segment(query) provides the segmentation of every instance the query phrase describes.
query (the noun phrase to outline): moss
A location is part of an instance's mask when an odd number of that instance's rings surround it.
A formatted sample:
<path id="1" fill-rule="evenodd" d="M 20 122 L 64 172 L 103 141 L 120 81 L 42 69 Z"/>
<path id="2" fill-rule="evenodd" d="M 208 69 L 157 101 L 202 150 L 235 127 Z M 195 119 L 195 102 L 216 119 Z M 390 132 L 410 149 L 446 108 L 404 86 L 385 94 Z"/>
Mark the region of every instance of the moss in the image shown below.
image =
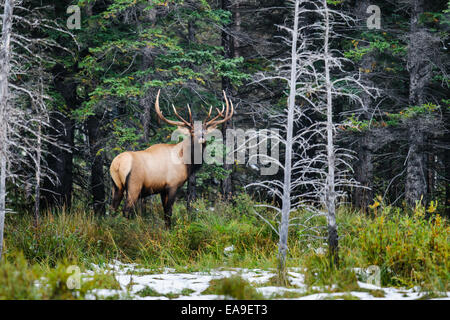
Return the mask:
<path id="1" fill-rule="evenodd" d="M 196 291 L 188 288 L 184 288 L 181 292 L 181 295 L 186 296 L 188 296 L 195 292 Z"/>
<path id="2" fill-rule="evenodd" d="M 211 294 L 222 295 L 236 299 L 241 300 L 251 300 L 264 299 L 263 295 L 258 292 L 251 284 L 240 276 L 237 275 L 229 277 L 210 281 L 210 286 L 201 294 Z"/>
<path id="3" fill-rule="evenodd" d="M 379 298 L 385 297 L 385 292 L 382 290 L 370 290 L 369 293 L 373 296 Z"/>
<path id="4" fill-rule="evenodd" d="M 139 297 L 156 296 L 163 296 L 163 295 L 159 293 L 155 290 L 152 288 L 148 286 L 137 292 L 137 295 L 141 296 Z"/>

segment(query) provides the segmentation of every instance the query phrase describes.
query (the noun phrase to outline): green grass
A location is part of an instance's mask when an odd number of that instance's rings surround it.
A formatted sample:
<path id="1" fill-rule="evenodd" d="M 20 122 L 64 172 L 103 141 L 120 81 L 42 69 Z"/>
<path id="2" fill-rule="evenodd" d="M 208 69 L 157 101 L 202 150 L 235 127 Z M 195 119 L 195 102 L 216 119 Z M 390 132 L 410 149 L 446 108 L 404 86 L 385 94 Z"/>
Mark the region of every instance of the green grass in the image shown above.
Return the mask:
<path id="1" fill-rule="evenodd" d="M 136 263 L 157 273 L 167 266 L 183 272 L 204 271 L 220 267 L 262 268 L 276 268 L 277 236 L 268 225 L 252 213 L 254 204 L 248 196 L 241 195 L 230 205 L 217 200 L 214 210 L 210 210 L 211 205 L 204 200 L 194 202 L 192 214 L 188 214 L 182 202 L 175 204 L 173 217 L 174 227 L 169 231 L 164 228 L 162 209 L 159 203 L 151 205 L 147 215 L 128 220 L 120 215 L 99 217 L 77 206 L 70 211 L 49 212 L 41 216 L 39 226 L 34 229 L 31 216 L 24 214 L 12 214 L 7 216 L 5 228 L 5 255 L 0 267 L 0 299 L 82 299 L 87 292 L 94 288 L 114 289 L 118 286 L 112 275 L 98 276 L 84 284 L 76 296 L 65 284 L 68 278 L 67 267 L 71 265 L 79 266 L 83 272 L 93 264 L 109 263 L 114 259 Z M 330 266 L 327 254 L 317 254 L 313 248 L 325 247 L 322 240 L 299 241 L 303 231 L 298 227 L 290 228 L 288 267 L 306 267 L 305 280 L 309 286 L 333 287 L 332 292 L 347 292 L 359 289 L 353 267 L 366 268 L 374 264 L 381 269 L 381 282 L 383 286 L 421 286 L 424 291 L 437 293 L 450 290 L 450 259 L 449 222 L 436 214 L 427 214 L 425 208 L 419 206 L 412 212 L 384 205 L 369 215 L 365 215 L 346 208 L 339 208 L 337 215 L 339 236 L 340 269 Z M 326 225 L 326 220 L 321 217 L 307 221 L 308 225 Z M 259 212 L 270 221 L 274 221 L 274 213 L 268 210 Z M 292 214 L 303 222 L 308 218 L 308 213 L 296 212 Z M 48 285 L 37 288 L 34 283 L 44 276 Z M 232 244 L 235 250 L 227 255 L 224 249 Z M 325 236 L 325 228 L 320 235 Z"/>
<path id="2" fill-rule="evenodd" d="M 360 298 L 347 293 L 348 294 L 339 295 L 329 296 L 324 298 L 324 300 L 336 300 L 340 299 L 347 300 L 360 300 Z"/>

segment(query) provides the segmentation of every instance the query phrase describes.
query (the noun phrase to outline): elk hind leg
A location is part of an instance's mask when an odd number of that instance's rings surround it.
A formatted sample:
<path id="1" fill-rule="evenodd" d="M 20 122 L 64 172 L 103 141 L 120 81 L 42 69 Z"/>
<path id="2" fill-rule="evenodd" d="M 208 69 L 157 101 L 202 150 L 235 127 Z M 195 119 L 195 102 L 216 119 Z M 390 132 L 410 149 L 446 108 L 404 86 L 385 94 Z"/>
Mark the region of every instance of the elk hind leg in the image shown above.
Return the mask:
<path id="1" fill-rule="evenodd" d="M 136 186 L 135 187 L 129 186 L 127 193 L 126 203 L 124 209 L 124 213 L 125 217 L 130 218 L 130 212 L 133 213 L 135 209 L 136 203 L 138 199 L 141 192 L 141 188 Z"/>
<path id="2" fill-rule="evenodd" d="M 113 181 L 112 196 L 112 206 L 111 206 L 113 211 L 116 211 L 121 202 L 123 198 L 124 193 L 124 189 L 122 188 L 117 187 Z"/>

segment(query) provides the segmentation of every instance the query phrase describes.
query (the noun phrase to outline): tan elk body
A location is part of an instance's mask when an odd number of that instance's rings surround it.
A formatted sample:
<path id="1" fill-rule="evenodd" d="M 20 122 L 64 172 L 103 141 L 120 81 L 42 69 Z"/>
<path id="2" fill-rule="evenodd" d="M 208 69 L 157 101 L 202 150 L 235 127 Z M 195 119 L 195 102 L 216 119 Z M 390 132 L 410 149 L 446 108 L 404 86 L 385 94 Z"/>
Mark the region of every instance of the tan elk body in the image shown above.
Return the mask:
<path id="1" fill-rule="evenodd" d="M 203 148 L 206 143 L 206 135 L 218 125 L 229 120 L 233 114 L 233 105 L 228 100 L 224 91 L 226 106 L 225 115 L 223 114 L 225 107 L 218 111 L 218 115 L 209 121 L 212 109 L 211 107 L 208 115 L 200 128 L 195 128 L 189 105 L 189 122 L 181 118 L 173 106 L 174 114 L 182 121 L 174 121 L 166 119 L 159 108 L 159 91 L 155 103 L 156 111 L 161 120 L 178 127 L 183 133 L 190 135 L 191 139 L 185 139 L 177 144 L 158 144 L 141 151 L 131 152 L 124 152 L 115 157 L 110 166 L 110 172 L 113 183 L 112 198 L 112 206 L 113 210 L 117 209 L 126 192 L 126 202 L 123 210 L 127 216 L 130 210 L 134 207 L 138 199 L 154 194 L 160 194 L 164 210 L 166 225 L 170 228 L 172 207 L 178 189 L 199 166 L 186 161 L 186 150 L 190 151 L 191 141 Z"/>

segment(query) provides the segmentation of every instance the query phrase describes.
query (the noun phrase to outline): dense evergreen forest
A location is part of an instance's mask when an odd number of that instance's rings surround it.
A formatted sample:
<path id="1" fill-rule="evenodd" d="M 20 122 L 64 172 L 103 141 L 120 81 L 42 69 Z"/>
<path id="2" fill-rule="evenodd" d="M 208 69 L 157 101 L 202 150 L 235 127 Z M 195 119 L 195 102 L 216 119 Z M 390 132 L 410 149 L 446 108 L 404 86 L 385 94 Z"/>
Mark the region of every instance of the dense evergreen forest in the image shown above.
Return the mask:
<path id="1" fill-rule="evenodd" d="M 1 0 L 0 105 L 0 250 L 10 262 L 20 253 L 29 264 L 47 262 L 54 268 L 64 258 L 81 261 L 81 253 L 66 254 L 77 246 L 67 228 L 61 251 L 42 239 L 36 239 L 36 233 L 47 234 L 52 214 L 61 213 L 75 235 L 89 230 L 83 216 L 111 228 L 112 249 L 103 249 L 107 236 L 92 236 L 83 249 L 90 252 L 94 237 L 103 251 L 101 261 L 126 256 L 126 261 L 158 261 L 158 266 L 193 264 L 193 255 L 145 253 L 115 236 L 127 229 L 138 243 L 165 242 L 208 255 L 214 240 L 242 249 L 276 253 L 278 244 L 278 262 L 271 262 L 282 272 L 300 256 L 301 246 L 295 239 L 325 239 L 335 265 L 347 266 L 346 241 L 361 228 L 384 210 L 400 212 L 392 226 L 418 213 L 434 229 L 439 214 L 442 257 L 434 259 L 433 280 L 412 276 L 411 269 L 418 271 L 417 257 L 402 263 L 411 266 L 399 268 L 394 257 L 378 262 L 379 251 L 359 255 L 369 264 L 388 265 L 399 274 L 393 275 L 383 269 L 383 284 L 412 285 L 426 281 L 433 289 L 448 290 L 448 245 L 450 209 L 450 138 L 449 55 L 450 2 L 446 0 L 328 0 L 324 1 L 220 0 Z M 225 101 L 233 106 L 233 116 L 216 127 L 223 133 L 223 146 L 214 150 L 223 157 L 252 142 L 248 132 L 281 132 L 276 174 L 264 175 L 264 157 L 247 154 L 244 161 L 206 163 L 192 172 L 177 192 L 171 230 L 163 230 L 160 196 L 138 199 L 134 217 L 124 219 L 120 210 L 111 209 L 113 184 L 109 169 L 114 158 L 123 152 L 143 150 L 160 143 L 175 144 L 171 136 L 176 127 L 164 121 L 155 108 L 158 91 L 161 111 L 171 122 L 189 118 L 204 120 L 210 109 L 219 115 Z M 216 223 L 233 226 L 221 214 L 234 219 L 254 219 L 262 232 L 225 229 L 223 235 L 212 226 Z M 145 225 L 157 225 L 164 235 L 146 234 Z M 225 134 L 230 128 L 244 136 L 241 141 Z M 373 225 L 367 228 L 366 241 L 379 230 Z M 340 281 L 346 276 L 327 273 L 322 277 Z M 69 298 L 54 292 L 37 298 Z M 197 221 L 203 212 L 210 220 L 203 226 Z M 310 257 L 308 268 L 313 269 L 321 264 Z M 393 250 L 401 250 L 402 245 L 385 244 Z M 317 230 L 314 218 L 327 228 Z M 240 238 L 245 234 L 252 239 L 250 244 Z M 0 290 L 0 298 L 13 296 Z M 264 205 L 263 212 L 249 213 Z M 222 218 L 209 217 L 212 211 Z M 181 115 L 174 114 L 173 104 Z M 361 239 L 360 248 L 368 244 Z"/>

